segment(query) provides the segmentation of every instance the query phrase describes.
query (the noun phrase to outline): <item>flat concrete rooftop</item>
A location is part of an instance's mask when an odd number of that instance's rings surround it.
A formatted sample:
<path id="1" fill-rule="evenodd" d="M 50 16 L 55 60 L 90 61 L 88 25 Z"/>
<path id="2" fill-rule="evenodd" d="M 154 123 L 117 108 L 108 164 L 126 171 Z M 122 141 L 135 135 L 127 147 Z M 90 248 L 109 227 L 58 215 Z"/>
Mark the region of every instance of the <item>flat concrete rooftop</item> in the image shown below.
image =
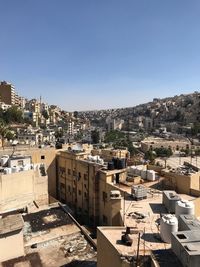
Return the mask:
<path id="1" fill-rule="evenodd" d="M 20 230 L 23 228 L 24 224 L 24 222 L 21 215 L 19 214 L 15 214 L 17 215 L 9 215 L 5 217 L 0 219 L 0 235 L 7 234 L 15 231 Z"/>

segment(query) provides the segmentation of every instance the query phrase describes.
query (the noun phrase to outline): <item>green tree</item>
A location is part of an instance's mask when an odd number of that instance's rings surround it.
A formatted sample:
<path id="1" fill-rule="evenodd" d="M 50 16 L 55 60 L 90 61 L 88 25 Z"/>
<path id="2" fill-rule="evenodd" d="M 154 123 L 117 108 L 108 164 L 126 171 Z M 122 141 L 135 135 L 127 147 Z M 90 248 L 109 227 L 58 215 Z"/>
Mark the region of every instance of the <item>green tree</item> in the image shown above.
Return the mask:
<path id="1" fill-rule="evenodd" d="M 0 133 L 2 140 L 2 147 L 4 148 L 5 139 L 9 131 L 8 126 L 9 125 L 6 125 L 4 121 L 1 120 L 0 123 Z"/>
<path id="2" fill-rule="evenodd" d="M 4 112 L 3 116 L 3 120 L 7 123 L 11 123 L 16 122 L 14 123 L 19 123 L 23 122 L 23 120 L 22 111 L 17 108 L 19 107 L 15 106 L 13 106 L 11 107 Z"/>
<path id="3" fill-rule="evenodd" d="M 74 117 L 77 118 L 78 118 L 78 111 L 74 111 Z"/>
<path id="4" fill-rule="evenodd" d="M 63 136 L 63 130 L 61 128 L 59 131 L 58 129 L 55 133 L 55 137 L 58 138 L 62 138 Z"/>
<path id="5" fill-rule="evenodd" d="M 15 134 L 11 131 L 9 129 L 6 135 L 6 138 L 9 140 L 13 140 L 15 136 Z"/>
<path id="6" fill-rule="evenodd" d="M 92 143 L 95 144 L 99 143 L 100 139 L 99 131 L 95 130 L 91 132 L 91 135 Z"/>
<path id="7" fill-rule="evenodd" d="M 47 121 L 49 119 L 49 115 L 47 111 L 48 110 L 44 110 L 42 111 L 42 115 Z"/>
<path id="8" fill-rule="evenodd" d="M 115 142 L 121 140 L 125 140 L 126 137 L 125 134 L 117 130 L 114 130 L 107 132 L 105 136 L 104 141 L 108 143 L 111 142 Z"/>
<path id="9" fill-rule="evenodd" d="M 144 155 L 145 160 L 149 160 L 152 164 L 153 163 L 157 156 L 155 151 L 151 150 L 147 150 L 149 151 L 145 152 L 145 157 Z"/>

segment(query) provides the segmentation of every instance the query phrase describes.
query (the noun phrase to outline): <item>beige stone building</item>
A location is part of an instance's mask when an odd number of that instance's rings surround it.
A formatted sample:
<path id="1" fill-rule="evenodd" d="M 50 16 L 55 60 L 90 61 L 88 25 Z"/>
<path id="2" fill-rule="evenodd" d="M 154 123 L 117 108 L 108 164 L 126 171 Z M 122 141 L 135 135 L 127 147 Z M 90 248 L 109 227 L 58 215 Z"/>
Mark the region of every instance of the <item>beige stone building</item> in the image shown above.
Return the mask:
<path id="1" fill-rule="evenodd" d="M 141 142 L 141 148 L 144 153 L 150 149 L 161 148 L 171 148 L 173 152 L 174 151 L 183 149 L 187 149 L 191 147 L 191 144 L 189 140 L 176 140 L 178 139 L 172 140 L 161 138 L 153 138 L 149 137 L 151 138 L 147 138 L 142 141 Z"/>
<path id="2" fill-rule="evenodd" d="M 128 149 L 115 149 L 108 148 L 104 149 L 96 149 L 92 150 L 92 155 L 100 155 L 103 159 L 107 161 L 111 161 L 114 158 L 126 158 L 126 159 L 130 158 L 130 151 L 129 153 Z"/>
<path id="3" fill-rule="evenodd" d="M 164 181 L 165 185 L 172 188 L 179 193 L 185 194 L 192 195 L 192 191 L 194 191 L 195 190 L 200 192 L 200 172 L 191 173 L 185 174 L 181 174 L 176 172 L 172 172 L 164 170 L 163 169 L 162 174 L 165 177 Z"/>
<path id="4" fill-rule="evenodd" d="M 23 228 L 24 223 L 21 215 L 19 214 L 15 214 L 17 215 L 10 215 L 3 218 L 0 218 L 0 262 L 3 262 L 11 259 L 21 257 L 19 256 L 24 256 L 25 252 L 24 251 Z"/>
<path id="5" fill-rule="evenodd" d="M 106 166 L 97 162 L 88 160 L 89 152 L 77 151 L 61 151 L 57 157 L 58 183 L 58 197 L 60 201 L 67 204 L 76 214 L 81 221 L 94 227 L 98 225 L 122 225 L 121 211 L 123 199 L 119 190 L 115 185 L 118 182 L 126 176 L 126 169 L 108 170 Z"/>

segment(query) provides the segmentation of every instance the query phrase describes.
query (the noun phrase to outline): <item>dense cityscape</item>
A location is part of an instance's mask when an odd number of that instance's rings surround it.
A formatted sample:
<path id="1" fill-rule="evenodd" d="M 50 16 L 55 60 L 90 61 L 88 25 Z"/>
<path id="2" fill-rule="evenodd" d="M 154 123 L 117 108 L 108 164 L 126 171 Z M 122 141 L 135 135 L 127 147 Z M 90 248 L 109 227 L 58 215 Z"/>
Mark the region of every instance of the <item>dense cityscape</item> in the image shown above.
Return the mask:
<path id="1" fill-rule="evenodd" d="M 0 267 L 200 267 L 200 67 L 200 31 L 200 0 L 162 0 L 100 0 L 27 0 L 0 0 L 0 178 Z"/>
<path id="2" fill-rule="evenodd" d="M 0 200 L 0 258 L 1 266 L 77 266 L 117 267 L 126 266 L 199 266 L 200 254 L 198 248 L 200 241 L 199 231 L 200 223 L 198 219 L 200 215 L 200 130 L 199 117 L 200 93 L 196 92 L 162 99 L 157 98 L 148 103 L 126 108 L 102 110 L 66 112 L 55 104 L 49 105 L 40 97 L 30 100 L 18 95 L 14 85 L 4 80 L 0 84 L 0 131 L 1 135 Z"/>

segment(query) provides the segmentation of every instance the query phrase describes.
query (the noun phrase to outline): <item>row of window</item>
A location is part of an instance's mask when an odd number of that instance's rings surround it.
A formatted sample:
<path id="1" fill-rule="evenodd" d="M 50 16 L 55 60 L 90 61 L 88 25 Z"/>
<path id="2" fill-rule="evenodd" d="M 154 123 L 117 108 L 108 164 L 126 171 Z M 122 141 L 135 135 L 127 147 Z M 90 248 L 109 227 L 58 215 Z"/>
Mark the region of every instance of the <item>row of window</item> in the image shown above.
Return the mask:
<path id="1" fill-rule="evenodd" d="M 65 175 L 65 168 L 63 167 L 58 168 L 60 169 L 60 173 L 61 175 Z M 84 180 L 87 180 L 88 178 L 88 176 L 85 172 L 83 175 Z M 67 169 L 67 174 L 70 175 L 71 175 L 71 169 Z M 77 176 L 77 175 L 75 170 L 73 170 L 72 174 L 74 175 L 72 176 Z M 78 177 L 80 180 L 82 176 L 80 172 L 78 172 Z"/>

